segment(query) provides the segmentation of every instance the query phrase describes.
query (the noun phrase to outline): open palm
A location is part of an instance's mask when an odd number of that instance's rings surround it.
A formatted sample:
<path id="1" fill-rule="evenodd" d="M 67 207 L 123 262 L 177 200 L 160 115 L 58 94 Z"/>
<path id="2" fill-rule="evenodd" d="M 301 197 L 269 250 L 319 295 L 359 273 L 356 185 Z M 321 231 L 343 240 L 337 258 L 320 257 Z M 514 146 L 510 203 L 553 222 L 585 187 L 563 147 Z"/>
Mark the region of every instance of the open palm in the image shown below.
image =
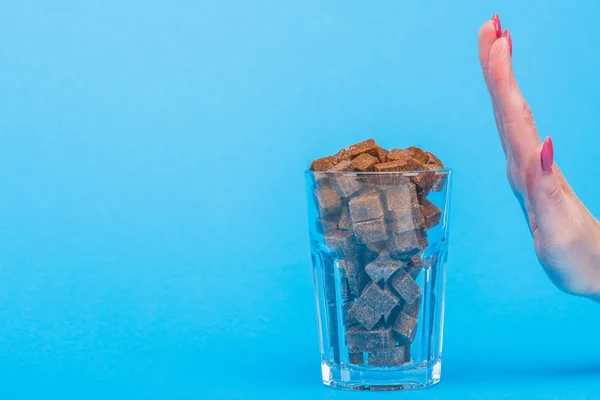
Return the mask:
<path id="1" fill-rule="evenodd" d="M 523 210 L 533 236 L 537 256 L 548 275 L 557 286 L 565 292 L 600 300 L 600 225 L 581 202 L 570 187 L 554 161 L 553 143 L 549 137 L 542 143 L 536 128 L 532 112 L 520 91 L 512 70 L 512 39 L 507 29 L 503 34 L 496 14 L 493 19 L 484 23 L 479 32 L 479 55 L 482 69 L 492 102 L 497 126 L 507 163 L 506 171 L 510 185 Z"/>

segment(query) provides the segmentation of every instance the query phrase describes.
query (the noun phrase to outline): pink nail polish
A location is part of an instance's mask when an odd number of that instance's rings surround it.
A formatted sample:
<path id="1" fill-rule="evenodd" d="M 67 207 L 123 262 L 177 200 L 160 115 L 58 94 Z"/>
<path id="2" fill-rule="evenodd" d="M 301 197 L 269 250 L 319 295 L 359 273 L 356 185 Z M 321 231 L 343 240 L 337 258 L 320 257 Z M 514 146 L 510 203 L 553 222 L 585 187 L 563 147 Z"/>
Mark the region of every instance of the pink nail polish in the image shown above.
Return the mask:
<path id="1" fill-rule="evenodd" d="M 544 172 L 549 171 L 553 164 L 554 154 L 552 139 L 549 137 L 547 137 L 544 142 L 541 151 L 541 167 Z"/>
<path id="2" fill-rule="evenodd" d="M 493 25 L 495 29 L 496 37 L 499 38 L 502 36 L 502 32 L 501 25 L 498 14 L 496 13 L 495 13 L 492 18 Z"/>
<path id="3" fill-rule="evenodd" d="M 508 42 L 510 54 L 512 58 L 512 41 L 510 33 L 508 29 L 506 29 L 503 34 L 502 36 L 506 38 Z"/>

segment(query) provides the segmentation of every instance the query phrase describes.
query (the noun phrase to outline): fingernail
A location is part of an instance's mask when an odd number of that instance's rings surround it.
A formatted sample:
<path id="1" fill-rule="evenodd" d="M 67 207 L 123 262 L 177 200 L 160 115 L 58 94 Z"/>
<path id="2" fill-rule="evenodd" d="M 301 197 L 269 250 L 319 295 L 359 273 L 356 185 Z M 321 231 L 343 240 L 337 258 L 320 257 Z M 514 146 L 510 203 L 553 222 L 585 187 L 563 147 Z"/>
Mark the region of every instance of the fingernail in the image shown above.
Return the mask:
<path id="1" fill-rule="evenodd" d="M 496 13 L 495 13 L 492 18 L 492 20 L 495 30 L 497 39 L 498 37 L 499 39 L 502 35 L 502 32 L 501 25 L 498 14 Z"/>
<path id="2" fill-rule="evenodd" d="M 551 137 L 547 137 L 544 142 L 541 151 L 541 167 L 544 172 L 549 171 L 553 164 L 554 154 L 553 145 Z"/>
<path id="3" fill-rule="evenodd" d="M 509 45 L 509 49 L 511 57 L 512 57 L 512 41 L 509 30 L 507 28 L 504 32 L 503 37 L 505 37 L 507 40 Z"/>

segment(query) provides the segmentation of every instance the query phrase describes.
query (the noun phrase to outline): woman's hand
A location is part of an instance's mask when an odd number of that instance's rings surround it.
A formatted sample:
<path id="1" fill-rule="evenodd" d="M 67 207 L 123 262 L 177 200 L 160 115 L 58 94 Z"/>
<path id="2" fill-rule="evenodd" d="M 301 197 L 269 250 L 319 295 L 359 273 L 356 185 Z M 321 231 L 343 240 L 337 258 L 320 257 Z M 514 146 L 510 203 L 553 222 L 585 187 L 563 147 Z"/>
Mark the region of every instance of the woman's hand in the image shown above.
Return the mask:
<path id="1" fill-rule="evenodd" d="M 600 302 L 600 225 L 581 202 L 570 187 L 554 161 L 553 143 L 549 137 L 542 143 L 538 134 L 531 111 L 520 91 L 512 70 L 512 40 L 508 31 L 502 32 L 498 16 L 494 15 L 493 19 L 484 23 L 479 32 L 479 56 L 485 80 L 492 100 L 497 126 L 507 163 L 507 176 L 514 193 L 520 203 L 533 235 L 537 257 L 554 284 L 567 293 L 588 297 Z"/>

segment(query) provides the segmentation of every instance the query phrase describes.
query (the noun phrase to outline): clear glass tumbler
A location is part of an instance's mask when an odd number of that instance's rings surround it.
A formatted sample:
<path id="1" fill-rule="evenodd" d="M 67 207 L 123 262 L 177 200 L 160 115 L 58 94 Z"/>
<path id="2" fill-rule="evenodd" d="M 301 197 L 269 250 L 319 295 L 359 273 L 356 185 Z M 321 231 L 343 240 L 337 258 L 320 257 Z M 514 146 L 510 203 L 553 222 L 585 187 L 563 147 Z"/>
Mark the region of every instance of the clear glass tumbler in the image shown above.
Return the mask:
<path id="1" fill-rule="evenodd" d="M 428 387 L 440 381 L 441 368 L 445 283 L 445 265 L 447 257 L 448 223 L 451 171 L 447 169 L 434 171 L 378 172 L 321 172 L 305 171 L 309 227 L 318 319 L 323 383 L 334 388 L 354 390 L 391 390 Z"/>

